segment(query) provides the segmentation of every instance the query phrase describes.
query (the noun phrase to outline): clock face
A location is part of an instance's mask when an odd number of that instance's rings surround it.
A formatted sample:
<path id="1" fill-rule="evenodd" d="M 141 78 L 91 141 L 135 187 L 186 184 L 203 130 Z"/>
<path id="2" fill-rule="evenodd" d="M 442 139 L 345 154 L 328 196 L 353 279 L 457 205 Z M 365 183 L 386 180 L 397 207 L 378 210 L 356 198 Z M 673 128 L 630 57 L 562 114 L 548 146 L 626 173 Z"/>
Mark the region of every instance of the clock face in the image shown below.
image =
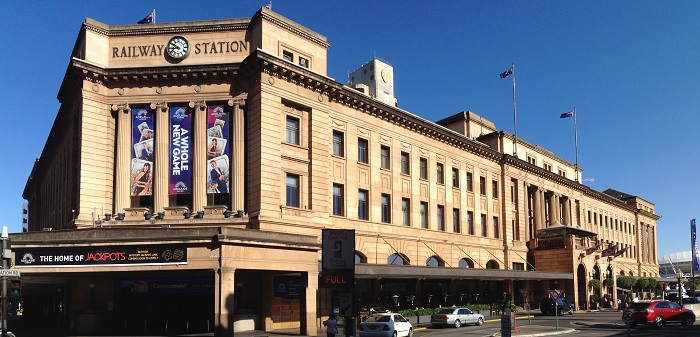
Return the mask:
<path id="1" fill-rule="evenodd" d="M 179 36 L 174 36 L 176 37 L 171 38 L 167 45 L 167 54 L 171 57 L 177 60 L 182 60 L 188 55 L 189 51 L 189 45 L 187 40 L 183 37 Z"/>
<path id="2" fill-rule="evenodd" d="M 389 81 L 390 77 L 389 71 L 386 69 L 382 69 L 381 72 L 381 76 L 382 80 L 386 83 Z"/>

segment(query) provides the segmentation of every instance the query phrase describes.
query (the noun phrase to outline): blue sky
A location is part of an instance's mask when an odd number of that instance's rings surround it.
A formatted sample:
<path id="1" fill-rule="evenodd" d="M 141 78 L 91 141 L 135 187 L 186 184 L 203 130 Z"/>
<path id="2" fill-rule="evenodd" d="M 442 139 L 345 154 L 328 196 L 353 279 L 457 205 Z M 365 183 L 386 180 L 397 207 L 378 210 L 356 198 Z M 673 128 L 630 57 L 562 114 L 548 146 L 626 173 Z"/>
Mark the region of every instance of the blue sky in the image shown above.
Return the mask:
<path id="1" fill-rule="evenodd" d="M 497 76 L 515 62 L 517 81 L 517 137 L 550 150 L 573 164 L 576 155 L 572 119 L 559 119 L 559 115 L 576 107 L 579 145 L 579 162 L 588 186 L 601 191 L 610 187 L 654 202 L 658 214 L 663 216 L 658 222 L 658 254 L 690 250 L 689 220 L 700 217 L 699 142 L 694 134 L 700 122 L 700 67 L 697 63 L 700 52 L 700 1 L 332 1 L 274 0 L 271 9 L 329 38 L 328 75 L 344 84 L 348 73 L 376 56 L 394 66 L 395 91 L 399 107 L 433 121 L 467 109 L 493 121 L 499 129 L 513 133 L 512 80 Z M 110 25 L 134 24 L 156 8 L 156 22 L 169 22 L 249 17 L 268 1 L 135 1 L 31 2 L 7 0 L 0 3 L 1 37 L 4 49 L 0 54 L 3 69 L 0 84 L 1 111 L 5 122 L 0 124 L 0 142 L 5 158 L 1 178 L 0 222 L 14 232 L 21 231 L 22 192 L 34 161 L 40 155 L 59 107 L 56 99 L 81 23 L 88 17 Z"/>

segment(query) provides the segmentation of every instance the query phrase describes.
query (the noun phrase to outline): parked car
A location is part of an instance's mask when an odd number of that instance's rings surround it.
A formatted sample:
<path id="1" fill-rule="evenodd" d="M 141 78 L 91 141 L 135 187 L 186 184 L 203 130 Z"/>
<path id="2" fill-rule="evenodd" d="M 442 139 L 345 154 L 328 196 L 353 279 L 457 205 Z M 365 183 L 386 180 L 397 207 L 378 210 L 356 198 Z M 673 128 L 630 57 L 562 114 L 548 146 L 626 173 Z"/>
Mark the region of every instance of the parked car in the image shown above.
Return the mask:
<path id="1" fill-rule="evenodd" d="M 557 310 L 556 315 L 563 315 L 563 313 L 568 313 L 569 315 L 573 315 L 573 304 L 564 298 L 561 297 L 557 299 Z M 540 309 L 543 315 L 555 315 L 554 304 L 554 300 L 550 298 L 546 298 L 541 302 Z"/>
<path id="2" fill-rule="evenodd" d="M 435 314 L 431 315 L 431 324 L 437 326 L 452 326 L 456 328 L 466 324 L 473 324 L 479 326 L 483 324 L 484 320 L 484 316 L 477 313 L 473 313 L 470 309 L 464 308 L 446 308 Z"/>
<path id="3" fill-rule="evenodd" d="M 686 297 L 682 298 L 682 303 L 685 304 L 700 304 L 700 297 Z"/>
<path id="4" fill-rule="evenodd" d="M 674 302 L 666 300 L 656 300 L 652 301 L 641 301 L 636 303 L 632 303 L 628 309 L 625 309 L 633 312 L 632 321 L 629 326 L 633 328 L 638 324 L 651 324 L 656 327 L 660 327 L 668 323 L 679 323 L 690 326 L 694 324 L 695 320 L 695 315 L 693 311 L 684 308 Z"/>
<path id="5" fill-rule="evenodd" d="M 359 337 L 413 337 L 413 328 L 411 323 L 401 315 L 396 313 L 377 313 L 368 317 L 365 321 L 360 324 L 359 333 Z"/>

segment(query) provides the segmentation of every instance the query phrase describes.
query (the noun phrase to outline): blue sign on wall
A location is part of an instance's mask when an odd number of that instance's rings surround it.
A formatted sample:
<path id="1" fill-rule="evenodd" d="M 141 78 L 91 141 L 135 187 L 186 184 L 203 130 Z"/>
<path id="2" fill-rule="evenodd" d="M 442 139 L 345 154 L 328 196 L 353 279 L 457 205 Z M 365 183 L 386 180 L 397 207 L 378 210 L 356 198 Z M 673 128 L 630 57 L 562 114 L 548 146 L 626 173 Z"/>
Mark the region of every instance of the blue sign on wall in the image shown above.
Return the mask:
<path id="1" fill-rule="evenodd" d="M 300 277 L 278 276 L 274 278 L 274 297 L 291 298 L 300 298 L 304 290 L 304 286 Z"/>

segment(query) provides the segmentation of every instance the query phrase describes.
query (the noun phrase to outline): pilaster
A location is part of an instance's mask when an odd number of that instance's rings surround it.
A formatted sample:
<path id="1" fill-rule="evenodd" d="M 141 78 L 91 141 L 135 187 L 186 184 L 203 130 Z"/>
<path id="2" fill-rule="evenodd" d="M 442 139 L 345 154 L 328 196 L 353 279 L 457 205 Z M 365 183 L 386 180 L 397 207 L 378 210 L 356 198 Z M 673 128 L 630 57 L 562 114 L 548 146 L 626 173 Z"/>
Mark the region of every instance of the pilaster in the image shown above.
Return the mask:
<path id="1" fill-rule="evenodd" d="M 113 193 L 114 207 L 112 214 L 123 213 L 125 208 L 130 207 L 130 162 L 132 150 L 131 145 L 131 131 L 132 127 L 131 112 L 129 105 L 125 103 L 112 105 L 111 109 L 116 112 L 117 126 L 117 142 L 115 170 L 115 185 Z"/>

